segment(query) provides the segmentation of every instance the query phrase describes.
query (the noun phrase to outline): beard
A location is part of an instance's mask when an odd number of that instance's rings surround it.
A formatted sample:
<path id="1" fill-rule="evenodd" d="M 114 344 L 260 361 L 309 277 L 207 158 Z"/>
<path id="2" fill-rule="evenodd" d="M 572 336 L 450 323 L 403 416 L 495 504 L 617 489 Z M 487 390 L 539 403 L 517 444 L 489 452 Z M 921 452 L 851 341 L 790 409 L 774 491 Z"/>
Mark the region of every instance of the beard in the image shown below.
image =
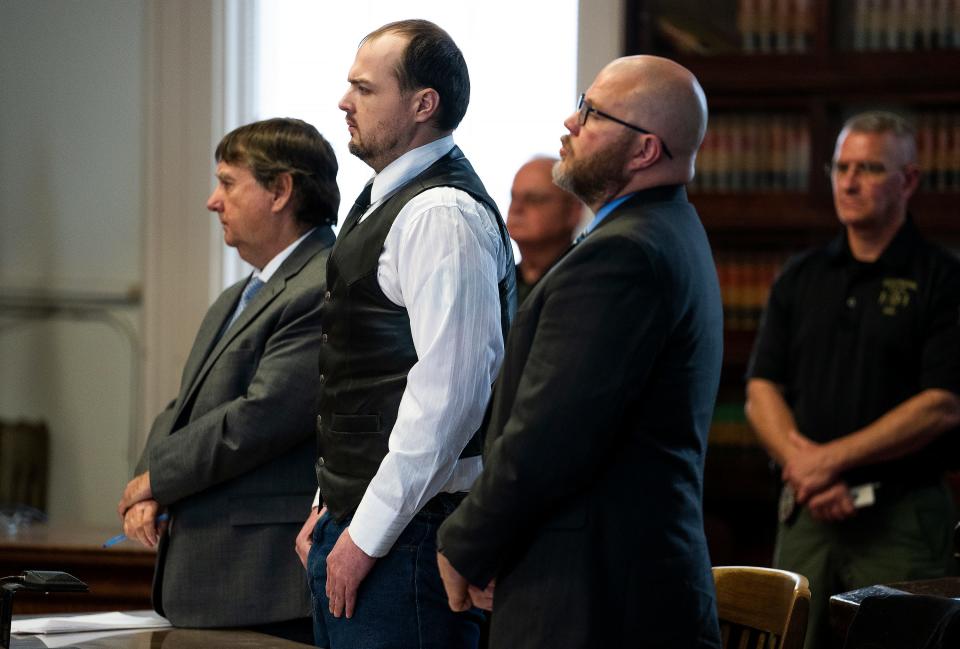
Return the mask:
<path id="1" fill-rule="evenodd" d="M 380 120 L 376 125 L 370 137 L 365 139 L 358 130 L 353 138 L 348 143 L 349 152 L 376 170 L 381 169 L 394 159 L 393 152 L 395 152 L 400 142 L 400 138 L 397 125 L 388 123 Z"/>
<path id="2" fill-rule="evenodd" d="M 588 157 L 582 158 L 577 157 L 569 146 L 569 135 L 562 137 L 563 145 L 567 152 L 566 156 L 555 164 L 552 170 L 553 181 L 559 187 L 575 195 L 588 206 L 601 205 L 614 196 L 629 182 L 630 178 L 624 171 L 628 150 L 631 144 L 629 140 L 616 141 L 613 145 Z"/>

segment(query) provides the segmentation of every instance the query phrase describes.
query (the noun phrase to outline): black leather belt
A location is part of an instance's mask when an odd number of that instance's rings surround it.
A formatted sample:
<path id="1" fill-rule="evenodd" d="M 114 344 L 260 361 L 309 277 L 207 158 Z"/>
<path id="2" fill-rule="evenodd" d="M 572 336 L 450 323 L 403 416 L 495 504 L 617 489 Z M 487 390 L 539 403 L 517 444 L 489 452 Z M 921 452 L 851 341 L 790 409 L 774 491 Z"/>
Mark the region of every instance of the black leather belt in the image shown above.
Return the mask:
<path id="1" fill-rule="evenodd" d="M 908 480 L 881 480 L 873 483 L 876 493 L 876 498 L 877 502 L 887 502 L 909 492 L 921 489 L 940 486 L 943 482 L 943 476 L 939 474 L 938 475 Z"/>

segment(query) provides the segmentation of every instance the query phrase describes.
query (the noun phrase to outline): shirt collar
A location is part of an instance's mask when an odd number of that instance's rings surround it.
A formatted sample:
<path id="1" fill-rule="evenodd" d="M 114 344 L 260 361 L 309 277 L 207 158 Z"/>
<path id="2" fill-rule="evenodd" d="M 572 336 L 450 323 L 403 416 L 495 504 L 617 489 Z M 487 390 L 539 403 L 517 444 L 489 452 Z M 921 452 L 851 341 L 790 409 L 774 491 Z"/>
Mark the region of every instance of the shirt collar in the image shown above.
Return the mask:
<path id="1" fill-rule="evenodd" d="M 908 214 L 904 223 L 898 231 L 894 238 L 881 255 L 879 259 L 886 266 L 892 269 L 904 269 L 908 266 L 917 242 L 921 238 L 909 214 Z"/>
<path id="2" fill-rule="evenodd" d="M 448 135 L 407 152 L 389 164 L 374 177 L 371 193 L 371 207 L 390 195 L 426 169 L 449 152 L 454 146 L 453 135 Z"/>
<path id="3" fill-rule="evenodd" d="M 887 268 L 900 269 L 907 266 L 919 235 L 913 223 L 912 216 L 908 214 L 905 221 L 889 244 L 874 263 Z M 850 250 L 846 231 L 844 231 L 828 244 L 827 250 L 830 259 L 839 264 L 852 262 L 856 261 Z"/>
<path id="4" fill-rule="evenodd" d="M 618 197 L 603 205 L 597 212 L 594 218 L 584 230 L 585 235 L 593 230 L 617 208 L 629 200 L 634 203 L 647 204 L 661 202 L 688 201 L 684 185 L 662 185 L 641 190 Z"/>
<path id="5" fill-rule="evenodd" d="M 304 239 L 306 239 L 316 228 L 312 228 L 280 252 L 273 258 L 260 270 L 255 270 L 253 275 L 259 278 L 262 282 L 267 283 L 283 263 Z"/>
<path id="6" fill-rule="evenodd" d="M 584 231 L 585 235 L 591 233 L 611 212 L 636 194 L 635 192 L 614 199 L 606 203 L 598 210 L 593 219 L 587 226 Z"/>

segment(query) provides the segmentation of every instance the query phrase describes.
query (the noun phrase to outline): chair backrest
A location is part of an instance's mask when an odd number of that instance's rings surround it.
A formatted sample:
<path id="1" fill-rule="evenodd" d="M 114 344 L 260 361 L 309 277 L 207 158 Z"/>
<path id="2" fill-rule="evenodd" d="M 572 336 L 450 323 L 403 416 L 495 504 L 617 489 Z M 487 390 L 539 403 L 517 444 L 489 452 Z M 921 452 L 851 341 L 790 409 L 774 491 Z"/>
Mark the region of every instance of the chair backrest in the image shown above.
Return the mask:
<path id="1" fill-rule="evenodd" d="M 32 423 L 24 421 L 5 423 L 0 420 L 0 504 L 13 506 L 20 505 L 28 505 L 46 512 L 49 446 L 47 427 L 42 423 Z"/>
<path id="2" fill-rule="evenodd" d="M 953 539 L 954 541 L 954 558 L 960 558 L 960 522 L 958 522 L 954 529 L 954 535 Z"/>
<path id="3" fill-rule="evenodd" d="M 803 645 L 806 632 L 810 595 L 808 580 L 800 574 L 775 569 L 743 566 L 713 567 L 713 573 L 717 595 L 717 603 L 724 649 L 800 649 Z"/>

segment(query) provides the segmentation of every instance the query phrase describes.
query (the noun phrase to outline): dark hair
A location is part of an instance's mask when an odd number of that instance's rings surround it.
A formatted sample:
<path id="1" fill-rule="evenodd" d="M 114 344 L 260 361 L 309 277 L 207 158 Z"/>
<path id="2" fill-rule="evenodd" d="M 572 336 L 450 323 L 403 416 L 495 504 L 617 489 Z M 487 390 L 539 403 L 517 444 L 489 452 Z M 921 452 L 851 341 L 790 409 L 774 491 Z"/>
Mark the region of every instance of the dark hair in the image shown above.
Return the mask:
<path id="1" fill-rule="evenodd" d="M 361 41 L 361 45 L 367 41 L 389 33 L 399 34 L 410 39 L 395 70 L 401 92 L 407 92 L 424 88 L 431 88 L 437 91 L 440 98 L 440 104 L 435 117 L 436 125 L 441 131 L 456 129 L 466 112 L 470 95 L 470 83 L 468 70 L 462 53 L 448 33 L 429 20 L 413 19 L 389 23 L 370 33 Z"/>
<path id="2" fill-rule="evenodd" d="M 215 150 L 215 161 L 243 165 L 249 168 L 259 184 L 267 189 L 271 187 L 281 173 L 290 173 L 293 183 L 292 197 L 296 217 L 300 222 L 312 225 L 336 225 L 340 196 L 336 180 L 338 166 L 335 154 L 331 146 L 313 126 L 301 120 L 292 118 L 273 118 L 238 127 L 223 137 Z"/>

